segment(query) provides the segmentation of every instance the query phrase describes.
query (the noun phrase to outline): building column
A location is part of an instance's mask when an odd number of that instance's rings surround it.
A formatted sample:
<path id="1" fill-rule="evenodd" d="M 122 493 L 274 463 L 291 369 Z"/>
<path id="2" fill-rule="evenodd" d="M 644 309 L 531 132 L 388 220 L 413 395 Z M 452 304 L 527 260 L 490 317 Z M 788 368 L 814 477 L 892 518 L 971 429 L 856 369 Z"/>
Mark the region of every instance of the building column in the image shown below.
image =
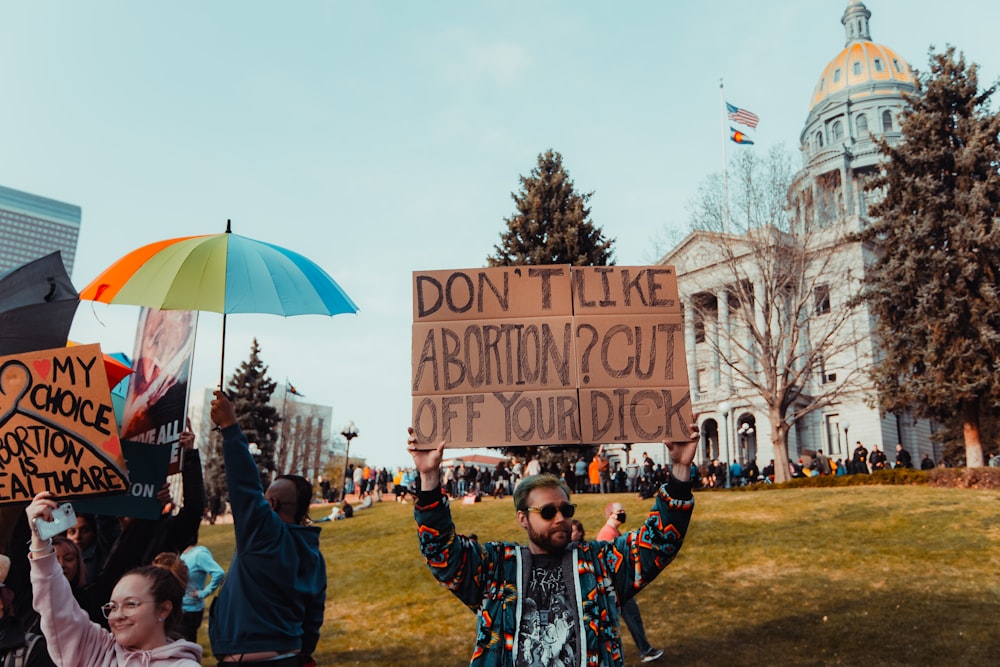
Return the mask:
<path id="1" fill-rule="evenodd" d="M 720 382 L 727 390 L 732 391 L 732 372 L 729 366 L 732 362 L 730 334 L 728 290 L 723 286 L 716 294 L 718 310 L 719 334 Z"/>
<path id="2" fill-rule="evenodd" d="M 706 340 L 710 342 L 710 347 L 712 354 L 711 366 L 713 378 L 712 382 L 714 387 L 719 387 L 721 382 L 720 373 L 721 364 L 719 352 L 720 332 L 718 314 L 714 320 L 705 321 L 706 336 Z"/>
<path id="3" fill-rule="evenodd" d="M 759 281 L 753 283 L 754 297 L 753 314 L 755 327 L 760 332 L 762 337 L 769 335 L 765 332 L 765 319 L 763 309 L 763 300 L 762 296 L 765 291 L 763 285 Z M 757 356 L 763 352 L 758 348 L 758 344 L 753 340 L 752 336 L 748 331 L 749 342 L 748 340 L 749 347 L 755 352 L 751 356 L 751 368 L 755 371 L 760 371 L 760 366 Z"/>
<path id="4" fill-rule="evenodd" d="M 700 389 L 698 377 L 697 364 L 695 332 L 695 315 L 692 303 L 690 297 L 682 297 L 682 304 L 684 315 L 684 334 L 686 361 L 689 383 L 691 390 L 692 401 L 696 400 L 700 398 Z"/>
<path id="5" fill-rule="evenodd" d="M 853 198 L 853 185 L 851 176 L 853 171 L 848 165 L 849 158 L 845 154 L 840 169 L 841 182 L 844 211 L 845 217 L 852 215 L 855 209 Z"/>

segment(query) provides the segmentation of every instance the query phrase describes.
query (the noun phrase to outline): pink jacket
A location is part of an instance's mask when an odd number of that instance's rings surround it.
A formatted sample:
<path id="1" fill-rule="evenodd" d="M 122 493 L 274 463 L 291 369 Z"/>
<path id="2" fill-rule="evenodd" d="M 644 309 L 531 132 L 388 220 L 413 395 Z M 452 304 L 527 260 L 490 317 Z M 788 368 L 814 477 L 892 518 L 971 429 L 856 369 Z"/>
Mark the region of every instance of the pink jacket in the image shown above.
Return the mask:
<path id="1" fill-rule="evenodd" d="M 111 633 L 91 621 L 73 597 L 69 582 L 64 575 L 54 552 L 30 560 L 34 607 L 41 617 L 41 629 L 47 641 L 48 651 L 54 663 L 59 667 L 77 667 L 81 665 L 96 667 L 193 667 L 201 665 L 202 648 L 197 644 L 180 639 L 150 651 L 130 650 L 118 644 Z"/>

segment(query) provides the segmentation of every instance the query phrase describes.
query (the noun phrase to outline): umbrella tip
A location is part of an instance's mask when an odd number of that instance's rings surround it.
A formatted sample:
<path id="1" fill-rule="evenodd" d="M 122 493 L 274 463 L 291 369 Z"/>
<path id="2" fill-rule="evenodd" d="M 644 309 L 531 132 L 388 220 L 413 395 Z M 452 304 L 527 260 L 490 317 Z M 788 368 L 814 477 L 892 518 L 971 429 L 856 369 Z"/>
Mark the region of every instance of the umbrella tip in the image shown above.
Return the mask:
<path id="1" fill-rule="evenodd" d="M 231 219 L 227 219 L 227 224 L 226 233 L 231 233 Z"/>

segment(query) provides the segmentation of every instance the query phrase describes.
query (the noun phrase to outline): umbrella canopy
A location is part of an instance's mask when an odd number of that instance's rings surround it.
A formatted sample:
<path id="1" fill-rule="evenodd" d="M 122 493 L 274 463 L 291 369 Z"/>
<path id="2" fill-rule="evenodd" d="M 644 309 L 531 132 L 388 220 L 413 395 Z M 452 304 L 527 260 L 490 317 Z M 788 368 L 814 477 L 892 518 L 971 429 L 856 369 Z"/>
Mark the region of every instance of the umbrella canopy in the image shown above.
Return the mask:
<path id="1" fill-rule="evenodd" d="M 231 233 L 231 225 L 227 222 L 227 232 L 222 234 L 177 238 L 150 244 L 135 250 L 115 262 L 82 290 L 79 298 L 113 304 L 139 305 L 162 310 L 192 310 L 223 313 L 223 368 L 224 364 L 226 314 L 233 313 L 266 313 L 287 316 L 309 314 L 332 315 L 358 312 L 358 307 L 330 275 L 309 259 L 291 250 Z"/>
<path id="2" fill-rule="evenodd" d="M 79 301 L 79 297 L 65 269 L 60 252 L 55 252 L 0 275 L 0 356 L 64 347 Z"/>
<path id="3" fill-rule="evenodd" d="M 332 315 L 357 312 L 357 306 L 332 277 L 312 261 L 293 251 L 228 232 L 221 234 L 179 238 L 153 243 L 135 250 L 118 260 L 80 292 L 80 298 L 108 303 L 145 306 L 162 310 L 193 310 L 223 313 L 266 313 L 287 316 L 306 314 Z"/>

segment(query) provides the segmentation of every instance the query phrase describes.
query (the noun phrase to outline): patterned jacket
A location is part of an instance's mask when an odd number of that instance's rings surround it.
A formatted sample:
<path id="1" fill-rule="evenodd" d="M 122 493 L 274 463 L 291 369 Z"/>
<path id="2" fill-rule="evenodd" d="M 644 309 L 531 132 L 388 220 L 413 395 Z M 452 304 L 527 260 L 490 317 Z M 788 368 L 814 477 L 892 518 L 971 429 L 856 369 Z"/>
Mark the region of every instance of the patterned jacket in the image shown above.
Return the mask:
<path id="1" fill-rule="evenodd" d="M 578 620 L 582 647 L 580 667 L 625 665 L 619 628 L 620 605 L 647 585 L 673 560 L 681 546 L 690 521 L 693 502 L 690 484 L 672 478 L 658 490 L 652 510 L 643 525 L 611 542 L 591 542 L 571 544 L 564 557 L 563 570 L 573 573 L 573 581 L 567 582 L 576 592 Z M 494 542 L 484 544 L 456 534 L 447 498 L 438 492 L 422 493 L 414 509 L 421 551 L 433 576 L 478 615 L 476 644 L 470 665 L 476 667 L 513 666 L 518 650 L 518 630 L 522 609 L 519 591 L 530 565 L 530 555 L 526 547 L 508 543 Z"/>

